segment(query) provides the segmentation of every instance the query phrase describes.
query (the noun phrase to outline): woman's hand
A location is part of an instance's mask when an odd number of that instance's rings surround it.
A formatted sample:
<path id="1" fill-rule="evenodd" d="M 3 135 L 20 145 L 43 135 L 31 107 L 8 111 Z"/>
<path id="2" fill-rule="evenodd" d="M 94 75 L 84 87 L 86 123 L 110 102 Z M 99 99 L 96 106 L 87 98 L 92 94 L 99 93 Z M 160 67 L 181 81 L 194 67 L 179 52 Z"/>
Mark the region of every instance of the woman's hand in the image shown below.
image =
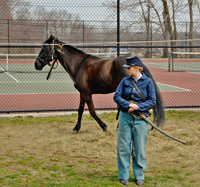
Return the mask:
<path id="1" fill-rule="evenodd" d="M 134 111 L 134 110 L 138 110 L 138 105 L 131 103 L 129 106 L 128 112 L 130 113 Z"/>

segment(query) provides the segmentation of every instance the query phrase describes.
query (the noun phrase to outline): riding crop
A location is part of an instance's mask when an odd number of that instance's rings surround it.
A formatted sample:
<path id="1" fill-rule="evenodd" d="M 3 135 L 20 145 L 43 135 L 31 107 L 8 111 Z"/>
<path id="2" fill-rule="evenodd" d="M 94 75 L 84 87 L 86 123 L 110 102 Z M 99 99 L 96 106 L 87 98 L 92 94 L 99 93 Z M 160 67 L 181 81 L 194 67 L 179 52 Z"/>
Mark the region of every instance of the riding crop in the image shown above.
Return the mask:
<path id="1" fill-rule="evenodd" d="M 163 134 L 172 139 L 181 143 L 185 145 L 187 145 L 187 143 L 186 142 L 176 138 L 166 133 L 159 128 L 154 124 L 142 113 L 141 112 L 139 116 L 136 117 L 138 118 L 142 118 L 143 119 L 154 128 Z"/>

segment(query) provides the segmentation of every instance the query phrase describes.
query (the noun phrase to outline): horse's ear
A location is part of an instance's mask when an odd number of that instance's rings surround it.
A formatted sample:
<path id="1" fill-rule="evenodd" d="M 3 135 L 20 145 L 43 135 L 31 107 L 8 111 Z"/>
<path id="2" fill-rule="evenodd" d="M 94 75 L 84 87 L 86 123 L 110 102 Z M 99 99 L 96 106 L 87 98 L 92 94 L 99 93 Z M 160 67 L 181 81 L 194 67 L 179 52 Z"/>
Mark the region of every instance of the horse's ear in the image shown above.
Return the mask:
<path id="1" fill-rule="evenodd" d="M 56 36 L 52 35 L 50 36 L 50 40 L 54 41 L 53 40 L 56 38 L 54 37 Z"/>

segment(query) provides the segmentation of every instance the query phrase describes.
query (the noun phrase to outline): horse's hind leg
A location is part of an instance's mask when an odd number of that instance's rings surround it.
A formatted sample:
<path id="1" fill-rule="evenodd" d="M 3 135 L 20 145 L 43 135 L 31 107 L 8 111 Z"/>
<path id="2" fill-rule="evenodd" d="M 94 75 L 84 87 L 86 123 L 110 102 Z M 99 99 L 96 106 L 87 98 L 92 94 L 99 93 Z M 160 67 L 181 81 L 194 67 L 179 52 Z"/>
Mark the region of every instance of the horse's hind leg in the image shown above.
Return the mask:
<path id="1" fill-rule="evenodd" d="M 99 119 L 95 112 L 93 103 L 91 95 L 87 94 L 84 98 L 86 103 L 87 103 L 91 116 L 95 119 L 103 130 L 105 133 L 107 130 L 107 125 Z"/>
<path id="2" fill-rule="evenodd" d="M 82 116 L 84 109 L 85 102 L 82 96 L 81 95 L 80 93 L 80 102 L 78 112 L 78 121 L 76 125 L 73 130 L 74 133 L 78 133 L 81 127 L 81 122 Z"/>

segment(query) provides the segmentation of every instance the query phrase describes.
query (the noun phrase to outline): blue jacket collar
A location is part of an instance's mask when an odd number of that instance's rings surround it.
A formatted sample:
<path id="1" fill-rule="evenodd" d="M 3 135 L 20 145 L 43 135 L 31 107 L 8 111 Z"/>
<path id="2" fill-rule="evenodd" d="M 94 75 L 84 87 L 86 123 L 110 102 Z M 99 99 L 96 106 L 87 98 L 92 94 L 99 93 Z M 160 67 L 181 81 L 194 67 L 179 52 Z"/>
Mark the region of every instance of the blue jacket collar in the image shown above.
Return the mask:
<path id="1" fill-rule="evenodd" d="M 147 76 L 143 73 L 145 72 L 141 72 L 142 76 L 140 79 L 145 79 L 146 77 Z M 132 78 L 131 74 L 129 77 L 130 78 Z"/>

